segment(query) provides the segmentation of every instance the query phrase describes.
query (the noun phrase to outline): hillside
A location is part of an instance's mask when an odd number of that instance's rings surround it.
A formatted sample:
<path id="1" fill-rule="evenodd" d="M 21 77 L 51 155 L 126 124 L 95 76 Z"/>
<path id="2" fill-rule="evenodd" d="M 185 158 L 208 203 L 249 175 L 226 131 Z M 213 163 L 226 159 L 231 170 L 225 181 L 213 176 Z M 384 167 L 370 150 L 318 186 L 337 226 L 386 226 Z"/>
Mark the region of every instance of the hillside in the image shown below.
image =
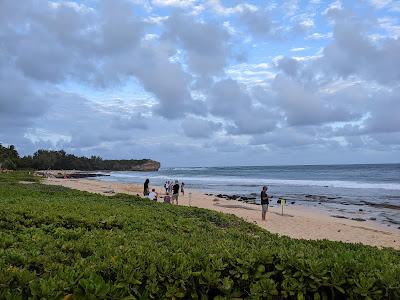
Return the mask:
<path id="1" fill-rule="evenodd" d="M 26 184 L 38 180 L 25 173 L 14 172 L 0 175 L 0 299 L 22 298 L 73 299 L 164 299 L 190 298 L 195 299 L 226 299 L 236 297 L 258 299 L 342 299 L 349 298 L 400 299 L 400 253 L 392 249 L 380 250 L 374 247 L 325 241 L 308 241 L 279 237 L 236 217 L 202 209 L 155 203 L 137 197 L 121 194 L 111 197 L 102 196 L 55 186 L 48 186 L 36 183 Z M 25 184 L 17 183 L 23 180 Z"/>
<path id="2" fill-rule="evenodd" d="M 18 169 L 55 170 L 76 170 L 93 171 L 97 170 L 120 171 L 158 171 L 160 167 L 160 163 L 150 159 L 144 159 L 136 160 L 132 159 L 128 160 L 105 160 L 98 156 L 84 157 L 85 156 L 79 157 L 72 154 L 69 154 L 62 150 L 57 151 L 43 150 L 38 150 L 32 155 L 20 157 L 14 146 L 5 147 L 0 144 L 0 168 L 10 169 L 14 170 Z"/>

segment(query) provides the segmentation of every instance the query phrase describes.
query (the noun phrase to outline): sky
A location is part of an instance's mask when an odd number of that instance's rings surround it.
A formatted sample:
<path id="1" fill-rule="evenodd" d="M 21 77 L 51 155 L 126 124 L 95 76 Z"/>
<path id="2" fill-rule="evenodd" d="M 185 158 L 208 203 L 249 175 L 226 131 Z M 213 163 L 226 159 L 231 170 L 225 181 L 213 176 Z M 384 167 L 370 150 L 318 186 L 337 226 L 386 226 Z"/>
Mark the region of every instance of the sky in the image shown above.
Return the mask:
<path id="1" fill-rule="evenodd" d="M 163 166 L 209 166 L 377 163 L 400 163 L 400 0 L 311 1 L 135 0 L 48 1 L 44 0 L 0 0 L 0 143 L 4 145 L 14 144 L 21 155 L 31 154 L 38 149 L 61 149 L 77 155 L 99 155 L 107 159 L 133 159 L 150 158 L 160 161 Z"/>

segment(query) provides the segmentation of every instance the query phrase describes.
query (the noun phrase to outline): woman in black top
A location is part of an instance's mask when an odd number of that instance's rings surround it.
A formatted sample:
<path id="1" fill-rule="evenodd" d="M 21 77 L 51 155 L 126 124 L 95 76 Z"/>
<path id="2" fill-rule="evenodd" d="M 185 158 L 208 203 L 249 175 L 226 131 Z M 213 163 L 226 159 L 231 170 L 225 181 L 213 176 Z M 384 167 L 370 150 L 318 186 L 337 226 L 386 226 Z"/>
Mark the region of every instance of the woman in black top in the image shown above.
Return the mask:
<path id="1" fill-rule="evenodd" d="M 264 186 L 262 189 L 260 196 L 261 200 L 262 212 L 262 220 L 265 221 L 266 212 L 268 211 L 269 200 L 267 192 L 268 189 L 267 186 Z"/>
<path id="2" fill-rule="evenodd" d="M 144 196 L 150 195 L 149 194 L 149 179 L 146 179 L 144 183 L 144 194 L 143 192 Z"/>

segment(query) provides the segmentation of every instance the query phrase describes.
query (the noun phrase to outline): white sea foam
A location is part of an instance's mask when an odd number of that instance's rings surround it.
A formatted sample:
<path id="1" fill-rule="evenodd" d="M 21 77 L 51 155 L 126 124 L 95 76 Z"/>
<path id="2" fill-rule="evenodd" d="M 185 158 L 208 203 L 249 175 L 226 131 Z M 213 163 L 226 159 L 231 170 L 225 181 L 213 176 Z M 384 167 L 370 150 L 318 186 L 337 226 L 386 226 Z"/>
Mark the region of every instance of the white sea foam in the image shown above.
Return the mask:
<path id="1" fill-rule="evenodd" d="M 309 186 L 326 187 L 341 188 L 364 189 L 375 189 L 396 190 L 400 190 L 400 183 L 376 183 L 351 181 L 329 180 L 306 180 L 284 179 L 255 178 L 231 176 L 186 176 L 160 175 L 155 173 L 151 174 L 128 172 L 112 172 L 110 179 L 125 179 L 128 181 L 140 182 L 147 178 L 151 180 L 160 181 L 175 179 L 189 183 L 194 183 L 200 185 L 220 185 L 253 186 L 270 185 L 293 186 L 301 186 L 305 187 Z"/>

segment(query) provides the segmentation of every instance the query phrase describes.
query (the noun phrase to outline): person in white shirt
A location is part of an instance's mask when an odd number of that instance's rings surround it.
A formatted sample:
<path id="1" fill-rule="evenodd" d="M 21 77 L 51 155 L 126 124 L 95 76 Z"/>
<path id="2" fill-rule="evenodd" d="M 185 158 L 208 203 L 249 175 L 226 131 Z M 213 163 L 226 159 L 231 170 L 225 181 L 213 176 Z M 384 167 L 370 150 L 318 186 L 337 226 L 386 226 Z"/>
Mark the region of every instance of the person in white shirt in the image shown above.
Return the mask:
<path id="1" fill-rule="evenodd" d="M 157 201 L 158 193 L 154 190 L 156 189 L 152 189 L 152 190 L 146 198 L 151 199 L 149 200 Z"/>

